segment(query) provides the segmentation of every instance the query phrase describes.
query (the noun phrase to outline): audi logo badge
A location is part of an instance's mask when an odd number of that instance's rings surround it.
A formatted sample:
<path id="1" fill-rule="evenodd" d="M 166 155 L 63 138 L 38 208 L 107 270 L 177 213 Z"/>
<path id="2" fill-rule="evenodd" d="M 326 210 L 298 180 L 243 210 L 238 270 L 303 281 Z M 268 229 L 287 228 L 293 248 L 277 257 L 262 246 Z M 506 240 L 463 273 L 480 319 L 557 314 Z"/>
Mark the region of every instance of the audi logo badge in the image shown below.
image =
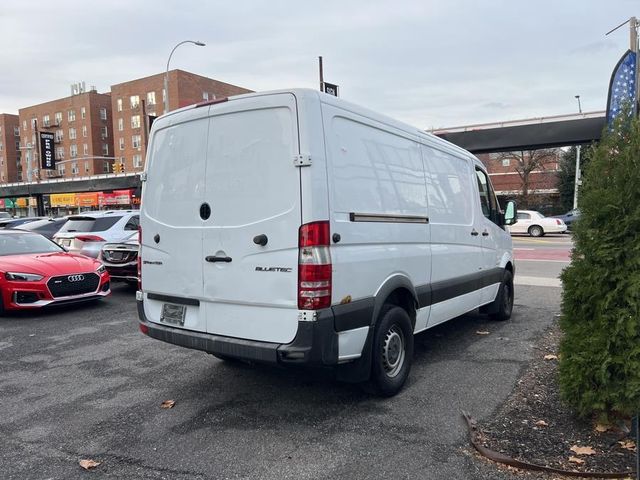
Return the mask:
<path id="1" fill-rule="evenodd" d="M 70 282 L 77 282 L 82 281 L 85 279 L 84 275 L 80 274 L 76 274 L 78 275 L 71 275 L 67 277 L 67 280 Z"/>

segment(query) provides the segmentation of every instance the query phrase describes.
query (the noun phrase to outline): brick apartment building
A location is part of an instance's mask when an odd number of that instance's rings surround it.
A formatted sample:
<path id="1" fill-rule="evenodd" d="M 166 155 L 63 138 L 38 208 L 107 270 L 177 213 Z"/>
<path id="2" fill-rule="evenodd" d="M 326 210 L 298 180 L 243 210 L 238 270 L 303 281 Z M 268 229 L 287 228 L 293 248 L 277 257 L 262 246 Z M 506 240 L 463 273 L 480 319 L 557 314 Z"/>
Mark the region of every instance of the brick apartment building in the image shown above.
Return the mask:
<path id="1" fill-rule="evenodd" d="M 31 156 L 32 180 L 54 177 L 63 177 L 68 178 L 111 172 L 110 166 L 113 161 L 113 138 L 110 95 L 98 93 L 94 88 L 87 92 L 79 85 L 75 85 L 75 93 L 68 97 L 47 102 L 19 109 L 19 123 L 22 148 L 32 148 L 24 151 L 21 161 L 21 169 L 17 175 L 16 181 L 28 181 L 27 164 L 29 155 Z M 56 170 L 41 170 L 38 149 L 39 140 L 36 131 L 47 131 L 55 134 L 55 146 Z"/>
<path id="2" fill-rule="evenodd" d="M 18 115 L 4 113 L 0 115 L 0 184 L 6 183 L 15 182 L 17 178 L 20 165 L 21 154 L 20 147 L 20 136 L 19 119 Z"/>
<path id="3" fill-rule="evenodd" d="M 110 86 L 113 117 L 114 144 L 116 161 L 122 164 L 126 172 L 135 172 L 143 169 L 146 150 L 149 117 L 161 116 L 164 112 L 164 73 L 162 73 Z M 177 69 L 168 71 L 169 111 L 203 101 L 251 92 L 250 90 Z"/>

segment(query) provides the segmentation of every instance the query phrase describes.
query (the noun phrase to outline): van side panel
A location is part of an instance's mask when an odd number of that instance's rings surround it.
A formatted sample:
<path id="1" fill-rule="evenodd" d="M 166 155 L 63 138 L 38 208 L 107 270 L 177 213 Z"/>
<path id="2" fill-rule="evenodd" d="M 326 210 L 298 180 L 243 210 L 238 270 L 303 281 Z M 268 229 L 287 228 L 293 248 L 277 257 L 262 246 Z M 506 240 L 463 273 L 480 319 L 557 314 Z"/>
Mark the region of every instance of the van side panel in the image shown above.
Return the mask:
<path id="1" fill-rule="evenodd" d="M 432 309 L 428 325 L 429 327 L 463 314 L 477 307 L 481 299 L 479 276 L 482 265 L 482 252 L 481 237 L 478 227 L 475 176 L 469 159 L 424 144 L 421 149 L 425 164 L 431 233 L 432 268 L 431 273 Z"/>
<path id="2" fill-rule="evenodd" d="M 354 113 L 324 103 L 322 107 L 326 141 L 331 233 L 340 235 L 339 243 L 332 243 L 333 281 L 333 304 L 369 298 L 393 275 L 405 276 L 413 286 L 427 286 L 430 279 L 430 226 L 427 220 L 427 205 L 424 172 L 418 144 L 409 134 Z"/>

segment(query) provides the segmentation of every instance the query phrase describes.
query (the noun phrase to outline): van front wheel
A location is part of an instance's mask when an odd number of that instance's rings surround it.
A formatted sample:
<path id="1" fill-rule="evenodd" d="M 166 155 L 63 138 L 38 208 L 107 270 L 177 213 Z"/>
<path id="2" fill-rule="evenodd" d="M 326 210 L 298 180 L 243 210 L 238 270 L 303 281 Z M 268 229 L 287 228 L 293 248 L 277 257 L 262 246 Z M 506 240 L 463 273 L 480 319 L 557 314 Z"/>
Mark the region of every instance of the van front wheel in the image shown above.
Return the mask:
<path id="1" fill-rule="evenodd" d="M 411 368 L 414 342 L 410 318 L 406 311 L 400 307 L 392 305 L 385 305 L 382 309 L 374 333 L 372 353 L 372 367 L 370 385 L 377 394 L 387 397 L 395 395 L 402 389 Z"/>

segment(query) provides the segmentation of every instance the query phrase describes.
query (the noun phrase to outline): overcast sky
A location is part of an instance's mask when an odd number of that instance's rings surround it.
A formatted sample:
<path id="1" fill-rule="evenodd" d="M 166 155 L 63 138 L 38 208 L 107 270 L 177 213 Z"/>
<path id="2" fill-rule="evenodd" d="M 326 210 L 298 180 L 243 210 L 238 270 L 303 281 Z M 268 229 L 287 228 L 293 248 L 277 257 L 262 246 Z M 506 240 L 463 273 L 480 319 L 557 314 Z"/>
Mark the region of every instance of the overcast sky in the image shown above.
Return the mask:
<path id="1" fill-rule="evenodd" d="M 170 51 L 177 42 L 187 39 L 204 41 L 207 47 L 181 46 L 172 56 L 171 69 L 178 68 L 258 91 L 294 87 L 318 88 L 318 55 L 324 56 L 325 80 L 339 85 L 341 97 L 425 129 L 577 112 L 576 94 L 580 94 L 583 111 L 604 110 L 610 73 L 629 44 L 628 24 L 605 38 L 605 33 L 633 15 L 640 17 L 639 0 L 514 0 L 276 1 L 181 1 L 148 0 L 68 1 L 4 0 L 0 9 L 0 112 L 17 113 L 17 109 L 70 95 L 71 83 L 83 81 L 106 93 L 112 84 L 164 72 Z"/>

